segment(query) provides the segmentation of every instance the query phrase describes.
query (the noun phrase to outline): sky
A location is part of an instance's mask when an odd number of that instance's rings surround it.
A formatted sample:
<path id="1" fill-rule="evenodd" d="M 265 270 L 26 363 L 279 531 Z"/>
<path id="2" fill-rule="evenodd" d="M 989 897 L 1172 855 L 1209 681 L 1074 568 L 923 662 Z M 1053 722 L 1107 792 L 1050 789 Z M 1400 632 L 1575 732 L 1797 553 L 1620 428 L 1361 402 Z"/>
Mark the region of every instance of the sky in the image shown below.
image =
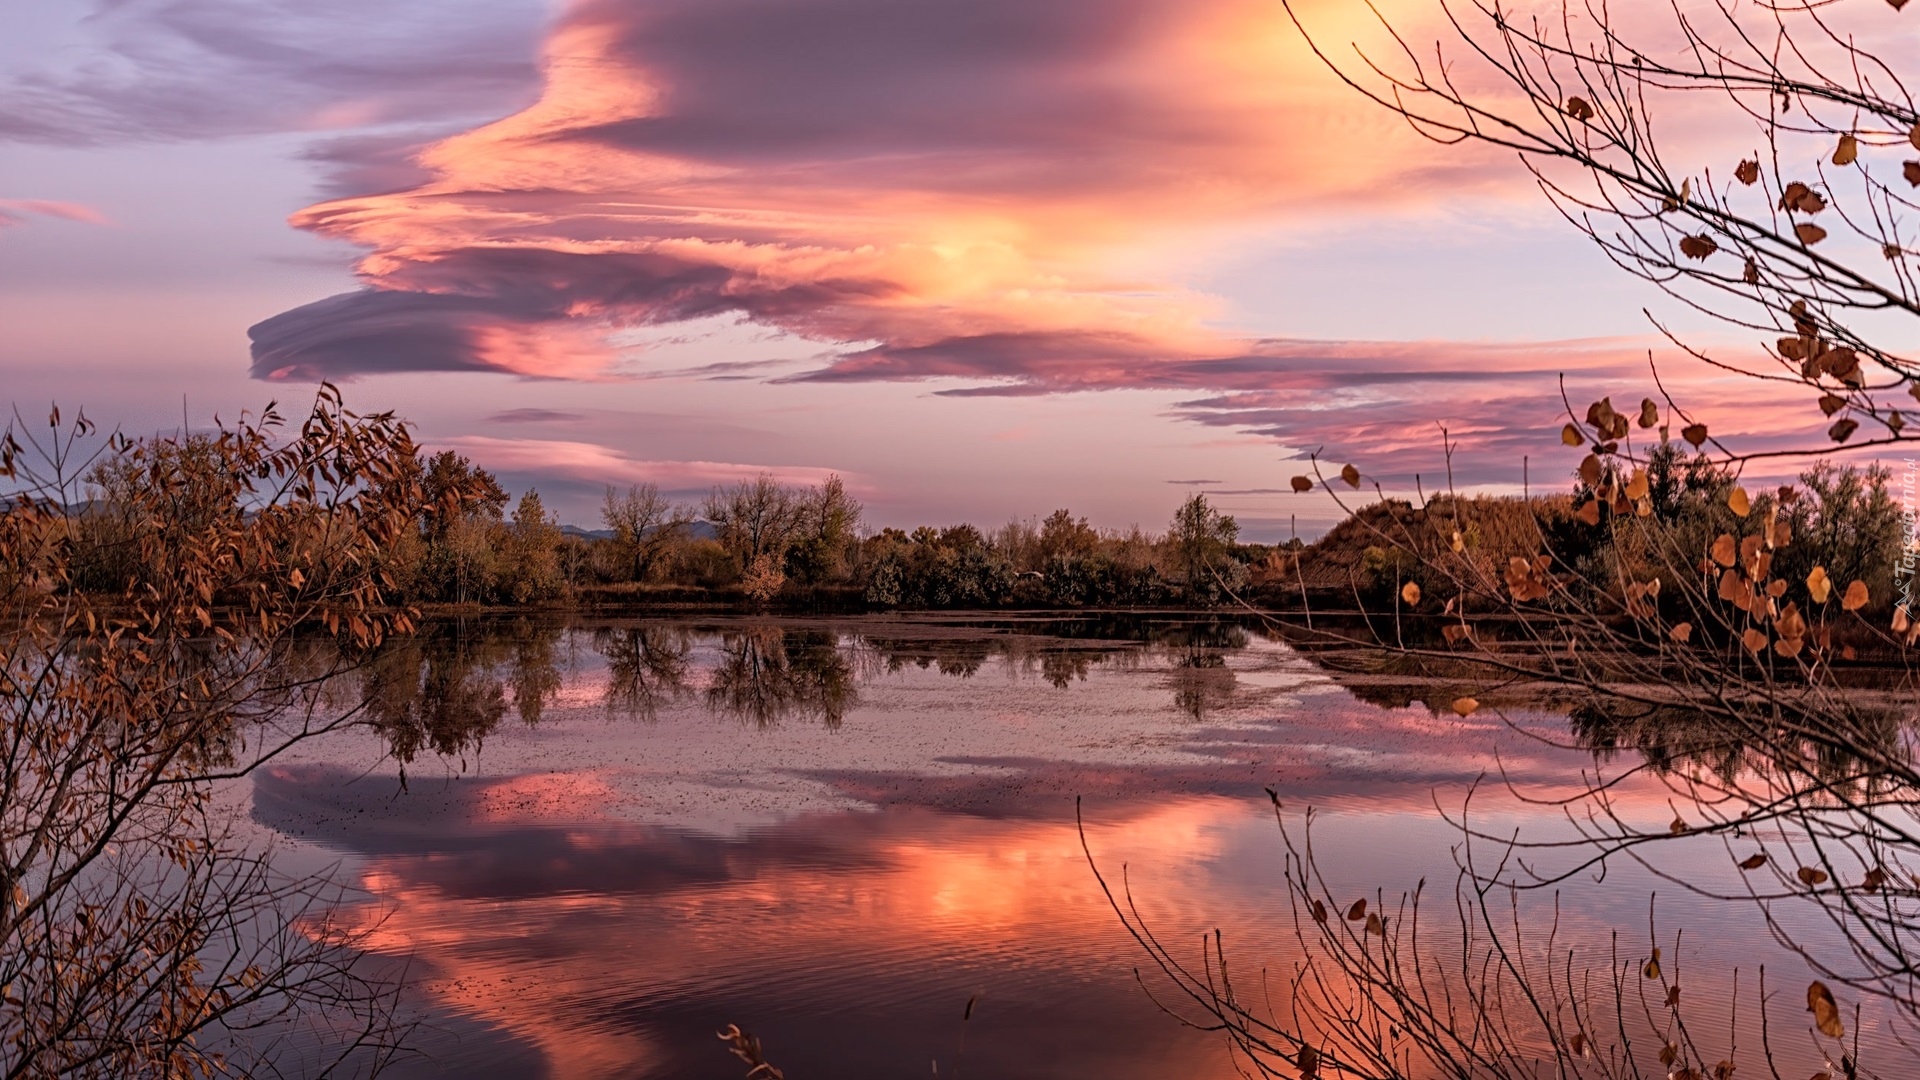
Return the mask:
<path id="1" fill-rule="evenodd" d="M 1558 445 L 1561 376 L 1575 401 L 1651 394 L 1650 358 L 1735 430 L 1778 404 L 1686 364 L 1643 311 L 1710 337 L 1651 288 L 1620 273 L 1557 215 L 1511 158 L 1428 143 L 1332 80 L 1270 0 L 296 0 L 20 0 L 0 38 L 0 395 L 27 417 L 56 402 L 132 434 L 205 426 L 272 401 L 303 409 L 322 378 L 340 384 L 351 408 L 404 415 L 430 449 L 455 449 L 587 527 L 605 487 L 652 481 L 683 499 L 764 471 L 797 484 L 841 474 L 875 526 L 1005 521 L 1067 507 L 1102 527 L 1162 528 L 1181 499 L 1202 490 L 1258 540 L 1317 534 L 1342 513 L 1323 492 L 1296 496 L 1287 483 L 1314 453 L 1400 492 L 1454 484 L 1499 492 L 1563 481 L 1578 457 Z M 1357 5 L 1307 0 L 1306 15 L 1337 38 Z"/>

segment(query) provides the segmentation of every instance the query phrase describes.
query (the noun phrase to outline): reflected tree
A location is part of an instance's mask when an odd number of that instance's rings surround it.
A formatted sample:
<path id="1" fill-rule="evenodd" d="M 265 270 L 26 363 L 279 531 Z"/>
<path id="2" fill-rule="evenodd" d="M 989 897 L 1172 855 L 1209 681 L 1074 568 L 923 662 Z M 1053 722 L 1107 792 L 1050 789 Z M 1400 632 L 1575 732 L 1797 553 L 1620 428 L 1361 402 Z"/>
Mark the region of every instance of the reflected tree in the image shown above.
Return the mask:
<path id="1" fill-rule="evenodd" d="M 769 728 L 790 717 L 818 718 L 829 726 L 837 726 L 859 699 L 853 666 L 840 647 L 839 636 L 833 632 L 764 625 L 722 632 L 720 659 L 705 695 L 709 709 Z"/>
<path id="2" fill-rule="evenodd" d="M 677 701 L 687 693 L 686 680 L 692 645 L 691 634 L 682 628 L 664 624 L 647 624 L 639 626 L 598 628 L 593 635 L 593 648 L 609 662 L 609 681 L 604 702 L 610 710 L 653 720 L 661 706 Z"/>

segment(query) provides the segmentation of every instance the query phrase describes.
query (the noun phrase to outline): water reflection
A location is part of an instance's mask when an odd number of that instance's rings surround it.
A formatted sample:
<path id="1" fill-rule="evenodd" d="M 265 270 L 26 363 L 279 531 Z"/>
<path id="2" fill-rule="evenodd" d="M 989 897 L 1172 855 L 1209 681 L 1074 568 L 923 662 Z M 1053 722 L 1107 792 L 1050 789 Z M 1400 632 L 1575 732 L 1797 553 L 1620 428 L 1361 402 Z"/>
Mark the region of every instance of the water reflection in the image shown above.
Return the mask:
<path id="1" fill-rule="evenodd" d="M 1666 715 L 1614 716 L 1503 705 L 1463 719 L 1445 710 L 1454 689 L 1389 665 L 1335 677 L 1251 627 L 1227 619 L 1095 617 L 539 622 L 444 624 L 387 651 L 365 674 L 376 727 L 401 762 L 489 745 L 485 765 L 397 796 L 350 746 L 323 760 L 281 765 L 255 778 L 255 819 L 352 859 L 372 900 L 363 913 L 383 952 L 417 962 L 432 1009 L 482 1026 L 538 1064 L 506 1071 L 494 1044 L 440 1045 L 422 1075 L 627 1076 L 730 1075 L 711 1032 L 736 1021 L 759 1033 L 789 1075 L 879 1076 L 951 1074 L 964 1001 L 985 991 L 963 1071 L 998 1076 L 1233 1076 L 1220 1045 L 1156 1014 L 1129 974 L 1141 959 L 1100 899 L 1071 827 L 1076 796 L 1095 809 L 1097 847 L 1129 865 L 1138 898 L 1169 936 L 1228 925 L 1241 962 L 1291 971 L 1292 945 L 1271 938 L 1283 892 L 1265 790 L 1333 813 L 1325 843 L 1353 894 L 1450 878 L 1456 831 L 1433 813 L 1491 773 L 1540 798 L 1568 795 L 1597 754 L 1738 768 L 1725 739 Z M 1567 894 L 1564 926 L 1594 938 L 1645 923 L 1650 877 L 1629 866 Z M 1716 926 L 1728 955 L 1690 956 L 1689 992 L 1717 993 L 1713 972 L 1748 963 L 1768 928 L 1662 894 L 1674 924 Z M 1664 831 L 1674 793 L 1656 780 L 1610 790 L 1611 809 Z M 1727 860 L 1718 836 L 1679 837 L 1698 881 Z M 1551 828 L 1561 810 L 1509 804 L 1496 827 Z"/>
<path id="2" fill-rule="evenodd" d="M 604 702 L 613 711 L 650 720 L 656 718 L 660 709 L 684 698 L 688 692 L 687 680 L 694 635 L 686 628 L 668 624 L 654 623 L 633 626 L 596 628 L 592 633 L 592 649 L 607 660 L 609 677 Z"/>
<path id="3" fill-rule="evenodd" d="M 838 634 L 827 631 L 764 625 L 723 632 L 720 636 L 720 660 L 713 670 L 704 698 L 710 710 L 766 727 L 794 717 L 816 718 L 830 727 L 838 726 L 844 716 L 859 700 L 853 669 Z"/>

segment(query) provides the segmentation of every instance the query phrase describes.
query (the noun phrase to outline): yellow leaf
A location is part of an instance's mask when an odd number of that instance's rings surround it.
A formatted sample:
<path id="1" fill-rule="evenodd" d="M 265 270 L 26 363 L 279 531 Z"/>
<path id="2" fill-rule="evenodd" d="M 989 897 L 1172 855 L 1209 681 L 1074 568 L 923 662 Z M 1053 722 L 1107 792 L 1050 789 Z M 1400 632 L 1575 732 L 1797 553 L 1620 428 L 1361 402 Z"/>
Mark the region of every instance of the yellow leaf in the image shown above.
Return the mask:
<path id="1" fill-rule="evenodd" d="M 1563 444 L 1571 447 L 1581 445 L 1584 441 L 1582 434 L 1572 423 L 1563 426 L 1561 437 Z"/>
<path id="2" fill-rule="evenodd" d="M 1475 699 L 1469 696 L 1464 696 L 1454 700 L 1452 704 L 1453 711 L 1459 716 L 1464 718 L 1471 715 L 1480 707 L 1480 703 Z"/>
<path id="3" fill-rule="evenodd" d="M 1855 611 L 1866 606 L 1869 601 L 1869 595 L 1867 586 L 1863 581 L 1856 579 L 1849 584 L 1843 597 L 1842 602 L 1843 611 Z"/>
<path id="4" fill-rule="evenodd" d="M 1729 495 L 1727 501 L 1728 506 L 1737 517 L 1745 518 L 1751 511 L 1751 505 L 1748 494 L 1743 487 L 1736 486 Z"/>
<path id="5" fill-rule="evenodd" d="M 1851 134 L 1842 134 L 1832 158 L 1833 164 L 1841 166 L 1852 164 L 1857 158 L 1858 145 L 1855 137 Z"/>
<path id="6" fill-rule="evenodd" d="M 1831 581 L 1824 567 L 1816 566 L 1809 573 L 1806 579 L 1806 584 L 1814 602 L 1824 604 L 1830 595 L 1831 587 Z"/>
<path id="7" fill-rule="evenodd" d="M 1647 497 L 1649 493 L 1649 480 L 1645 469 L 1635 469 L 1631 476 L 1625 490 L 1628 499 L 1637 500 Z"/>

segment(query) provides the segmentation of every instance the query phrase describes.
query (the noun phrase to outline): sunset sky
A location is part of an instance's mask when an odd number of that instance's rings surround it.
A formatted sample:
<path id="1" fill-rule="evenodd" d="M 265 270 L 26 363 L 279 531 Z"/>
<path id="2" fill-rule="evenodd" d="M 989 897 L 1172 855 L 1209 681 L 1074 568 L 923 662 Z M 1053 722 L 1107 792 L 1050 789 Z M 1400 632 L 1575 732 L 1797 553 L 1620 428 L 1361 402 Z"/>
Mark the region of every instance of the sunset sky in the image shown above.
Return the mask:
<path id="1" fill-rule="evenodd" d="M 803 482 L 837 471 L 867 504 L 869 525 L 1000 521 L 1068 506 L 1102 526 L 1162 528 L 1180 498 L 1202 489 L 1260 540 L 1320 531 L 1338 512 L 1325 496 L 1285 492 L 1315 449 L 1397 490 L 1445 482 L 1440 423 L 1456 437 L 1455 482 L 1517 490 L 1523 468 L 1557 486 L 1575 461 L 1557 442 L 1562 372 L 1576 401 L 1649 393 L 1648 350 L 1732 430 L 1765 422 L 1751 386 L 1717 386 L 1656 336 L 1643 306 L 1712 342 L 1724 340 L 1609 264 L 1557 216 L 1510 158 L 1425 143 L 1328 77 L 1273 0 L 179 0 L 45 0 L 8 6 L 0 59 L 0 394 L 29 417 L 56 400 L 133 434 L 207 424 L 275 399 L 299 408 L 322 377 L 343 384 L 351 407 L 401 412 L 431 448 L 454 448 L 589 526 L 603 485 L 653 480 L 684 497 L 762 470 Z M 1307 16 L 1344 41 L 1353 7 L 1309 0 Z"/>

